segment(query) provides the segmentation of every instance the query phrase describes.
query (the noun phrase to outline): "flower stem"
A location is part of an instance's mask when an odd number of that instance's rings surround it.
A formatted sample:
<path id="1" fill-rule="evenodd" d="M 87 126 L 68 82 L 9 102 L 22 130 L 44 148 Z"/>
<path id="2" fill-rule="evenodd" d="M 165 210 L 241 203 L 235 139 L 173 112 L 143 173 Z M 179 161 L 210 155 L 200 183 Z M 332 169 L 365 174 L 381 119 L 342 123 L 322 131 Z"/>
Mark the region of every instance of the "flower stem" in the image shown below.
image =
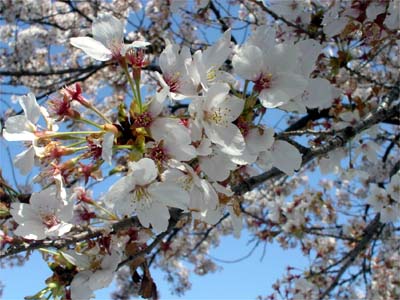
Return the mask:
<path id="1" fill-rule="evenodd" d="M 143 112 L 142 111 L 142 105 L 140 97 L 140 88 L 136 89 L 133 81 L 131 76 L 130 75 L 128 70 L 128 66 L 126 62 L 124 60 L 121 64 L 121 66 L 126 76 L 129 83 L 134 96 L 134 100 L 137 104 L 139 108 L 139 113 Z"/>
<path id="2" fill-rule="evenodd" d="M 117 145 L 112 147 L 114 148 L 112 149 L 133 149 L 134 147 L 134 145 Z"/>
<path id="3" fill-rule="evenodd" d="M 86 123 L 95 127 L 102 130 L 103 128 L 102 126 L 88 119 L 80 117 L 79 119 L 76 119 L 82 122 Z"/>
<path id="4" fill-rule="evenodd" d="M 109 216 L 110 216 L 112 220 L 118 220 L 118 217 L 114 214 L 109 211 L 105 208 L 98 204 L 97 202 L 93 201 L 90 203 L 95 207 L 99 209 Z"/>
<path id="5" fill-rule="evenodd" d="M 112 124 L 112 122 L 99 111 L 96 107 L 91 105 L 90 108 L 90 109 L 103 119 L 104 121 L 110 124 Z"/>
<path id="6" fill-rule="evenodd" d="M 88 146 L 84 146 L 82 147 L 68 148 L 74 152 L 78 152 L 79 151 L 88 149 Z"/>
<path id="7" fill-rule="evenodd" d="M 246 100 L 246 94 L 249 82 L 250 81 L 246 80 L 245 81 L 243 92 L 243 97 L 242 95 L 243 100 Z"/>
<path id="8" fill-rule="evenodd" d="M 71 132 L 59 132 L 51 133 L 43 136 L 46 138 L 61 137 L 65 136 L 78 135 L 82 135 L 97 134 L 105 132 L 103 131 L 75 131 Z"/>
<path id="9" fill-rule="evenodd" d="M 140 88 L 140 79 L 136 80 L 135 81 L 136 86 L 138 101 L 137 100 L 139 107 L 140 114 L 141 112 L 142 114 L 143 109 L 142 108 L 141 93 Z"/>

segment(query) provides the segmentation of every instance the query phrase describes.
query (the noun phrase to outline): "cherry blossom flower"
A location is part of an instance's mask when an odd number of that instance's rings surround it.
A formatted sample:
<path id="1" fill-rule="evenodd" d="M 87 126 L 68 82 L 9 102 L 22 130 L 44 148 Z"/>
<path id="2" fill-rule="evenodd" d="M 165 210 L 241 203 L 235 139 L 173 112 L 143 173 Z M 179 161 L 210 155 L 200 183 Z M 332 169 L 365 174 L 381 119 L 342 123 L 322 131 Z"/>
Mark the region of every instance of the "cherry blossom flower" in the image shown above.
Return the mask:
<path id="1" fill-rule="evenodd" d="M 52 123 L 48 119 L 48 113 L 44 108 L 39 106 L 33 93 L 27 95 L 19 98 L 19 102 L 24 111 L 24 115 L 18 115 L 10 117 L 6 120 L 5 127 L 3 134 L 4 138 L 9 141 L 25 141 L 30 142 L 30 146 L 24 151 L 17 155 L 14 161 L 15 166 L 21 170 L 21 174 L 25 175 L 31 171 L 35 162 L 35 157 L 39 157 L 43 154 L 44 148 L 38 145 L 39 134 L 39 130 L 36 124 L 37 124 L 41 115 L 45 117 L 49 125 Z"/>
<path id="2" fill-rule="evenodd" d="M 180 100 L 184 99 L 188 96 L 195 95 L 196 91 L 194 83 L 190 76 L 189 77 L 188 66 L 191 64 L 192 58 L 188 47 L 184 47 L 180 50 L 178 45 L 169 43 L 159 56 L 159 64 L 162 71 L 162 76 L 156 71 L 156 75 L 162 89 L 161 92 L 165 97 L 168 96 L 174 100 Z"/>
<path id="3" fill-rule="evenodd" d="M 89 37 L 78 37 L 70 39 L 70 43 L 74 46 L 84 51 L 88 55 L 96 60 L 105 61 L 112 59 L 118 59 L 124 56 L 127 50 L 131 48 L 143 48 L 149 45 L 150 43 L 143 41 L 135 41 L 129 45 L 124 44 L 124 27 L 121 21 L 109 14 L 101 14 L 93 21 L 92 30 L 93 38 Z"/>
<path id="4" fill-rule="evenodd" d="M 73 201 L 62 201 L 55 185 L 48 188 L 36 193 L 32 193 L 29 204 L 23 203 L 12 203 L 10 212 L 14 219 L 19 225 L 14 233 L 27 239 L 40 240 L 49 237 L 56 237 L 61 236 L 70 231 L 73 225 L 69 223 L 73 216 Z"/>
<path id="5" fill-rule="evenodd" d="M 126 240 L 119 240 L 112 238 L 110 244 L 110 249 L 104 254 L 97 245 L 93 248 L 83 252 L 84 253 L 79 253 L 72 250 L 63 251 L 62 254 L 67 261 L 77 267 L 79 271 L 74 277 L 70 285 L 71 287 L 71 298 L 82 300 L 90 299 L 94 297 L 93 292 L 96 290 L 107 287 L 112 281 L 119 263 L 122 257 L 121 250 L 126 242 Z"/>
<path id="6" fill-rule="evenodd" d="M 297 278 L 299 279 L 295 279 L 294 288 L 290 291 L 294 294 L 294 299 L 316 299 L 318 294 L 318 290 L 316 286 L 311 282 L 303 278 Z"/>
<path id="7" fill-rule="evenodd" d="M 279 169 L 285 173 L 290 176 L 301 167 L 302 160 L 302 156 L 298 149 L 294 146 L 287 142 L 282 140 L 275 140 L 271 147 L 265 151 L 261 153 L 257 162 L 260 165 L 264 168 L 267 169 L 273 166 Z"/>
<path id="8" fill-rule="evenodd" d="M 396 174 L 392 176 L 390 182 L 387 187 L 387 192 L 393 200 L 400 203 L 400 173 L 396 173 Z"/>
<path id="9" fill-rule="evenodd" d="M 232 162 L 231 157 L 227 154 L 223 152 L 217 147 L 215 146 L 211 148 L 211 153 L 205 156 L 199 155 L 198 157 L 200 168 L 207 176 L 210 181 L 222 181 L 228 178 L 230 174 L 230 172 L 236 168 L 236 164 Z"/>
<path id="10" fill-rule="evenodd" d="M 213 186 L 206 180 L 200 177 L 188 164 L 175 162 L 170 162 L 171 169 L 166 170 L 162 175 L 165 181 L 178 184 L 181 188 L 188 192 L 190 196 L 189 208 L 192 212 L 192 216 L 199 219 L 205 215 L 207 211 L 216 209 L 218 202 L 218 196 Z"/>
<path id="11" fill-rule="evenodd" d="M 148 143 L 147 146 L 155 146 L 152 151 L 156 151 L 155 155 L 150 155 L 155 159 L 159 153 L 163 159 L 173 158 L 180 161 L 188 161 L 192 159 L 196 156 L 196 150 L 191 144 L 192 142 L 189 130 L 184 126 L 180 120 L 166 117 L 161 117 L 162 105 L 165 99 L 160 98 L 163 94 L 158 94 L 149 105 L 148 111 L 144 113 L 147 117 L 149 125 L 147 125 L 150 130 L 151 136 L 157 143 Z"/>
<path id="12" fill-rule="evenodd" d="M 239 116 L 242 113 L 244 105 L 244 101 L 233 96 L 228 95 L 229 91 L 229 85 L 221 83 L 216 83 L 209 88 L 204 97 L 192 102 L 189 106 L 189 110 L 199 128 L 204 128 L 206 134 L 211 141 L 221 147 L 221 151 L 231 155 L 239 155 L 245 150 L 245 143 L 244 138 L 239 129 L 236 125 L 232 124 Z"/>
<path id="13" fill-rule="evenodd" d="M 130 215 L 134 212 L 136 212 L 140 222 L 145 227 L 152 225 L 155 232 L 160 233 L 167 229 L 170 216 L 167 206 L 179 208 L 187 210 L 189 201 L 189 197 L 188 193 L 175 184 L 168 182 L 157 182 L 158 171 L 154 161 L 148 158 L 144 158 L 136 162 L 132 162 L 129 167 L 130 170 L 127 176 L 123 177 L 110 188 L 106 196 L 106 201 L 117 212 L 122 215 Z"/>
<path id="14" fill-rule="evenodd" d="M 370 184 L 370 194 L 367 199 L 367 203 L 373 207 L 375 211 L 381 213 L 381 222 L 393 222 L 397 220 L 400 216 L 400 202 L 396 201 L 391 202 L 385 189 L 381 188 L 376 184 Z"/>
<path id="15" fill-rule="evenodd" d="M 248 165 L 254 163 L 257 159 L 259 154 L 267 149 L 271 147 L 274 141 L 274 130 L 271 128 L 266 128 L 259 127 L 250 129 L 245 137 L 246 147 L 244 151 L 241 155 L 237 156 L 231 156 L 231 161 L 236 164 L 241 165 Z"/>
<path id="16" fill-rule="evenodd" d="M 297 58 L 297 54 L 296 47 L 291 43 L 276 44 L 274 40 L 274 31 L 266 30 L 264 26 L 252 34 L 257 37 L 252 38 L 236 52 L 232 60 L 233 67 L 235 72 L 244 79 L 254 82 L 253 90 L 259 93 L 259 98 L 263 106 L 267 108 L 271 108 L 278 107 L 286 103 L 291 99 L 303 93 L 307 84 L 307 81 L 304 75 L 298 73 Z M 264 37 L 265 41 L 259 41 Z M 271 45 L 264 45 L 269 42 Z"/>
<path id="17" fill-rule="evenodd" d="M 200 84 L 206 90 L 211 83 L 220 82 L 223 80 L 227 81 L 231 81 L 231 76 L 227 72 L 219 71 L 219 69 L 227 59 L 231 52 L 231 47 L 230 43 L 231 39 L 231 30 L 227 30 L 219 40 L 214 44 L 203 51 L 199 50 L 194 53 L 193 58 L 193 63 L 189 69 L 189 71 L 196 85 Z"/>

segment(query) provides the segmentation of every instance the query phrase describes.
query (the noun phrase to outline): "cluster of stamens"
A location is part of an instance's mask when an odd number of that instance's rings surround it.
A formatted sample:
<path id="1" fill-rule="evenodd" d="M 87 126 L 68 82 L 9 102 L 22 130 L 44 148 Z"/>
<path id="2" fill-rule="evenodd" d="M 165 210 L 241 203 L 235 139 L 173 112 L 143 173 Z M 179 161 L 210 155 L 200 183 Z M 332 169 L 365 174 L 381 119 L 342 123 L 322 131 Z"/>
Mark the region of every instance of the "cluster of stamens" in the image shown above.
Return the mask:
<path id="1" fill-rule="evenodd" d="M 179 82 L 180 73 L 175 73 L 175 74 L 171 76 L 172 75 L 165 75 L 164 78 L 165 81 L 169 87 L 171 92 L 179 92 L 180 86 L 180 80 Z"/>
<path id="2" fill-rule="evenodd" d="M 59 224 L 60 224 L 60 222 L 57 217 L 53 214 L 45 214 L 41 216 L 42 220 L 42 223 L 49 229 Z"/>
<path id="3" fill-rule="evenodd" d="M 155 161 L 160 162 L 162 162 L 168 160 L 168 156 L 165 151 L 162 145 L 159 144 L 150 149 L 149 153 L 149 157 Z"/>
<path id="4" fill-rule="evenodd" d="M 133 125 L 137 128 L 139 128 L 143 127 L 145 128 L 149 127 L 153 120 L 153 119 L 150 113 L 148 112 L 144 112 L 140 114 L 136 114 L 133 119 Z"/>
<path id="5" fill-rule="evenodd" d="M 228 115 L 230 114 L 231 110 L 227 108 L 223 108 L 217 107 L 218 108 L 214 108 L 211 112 L 209 111 L 204 111 L 204 116 L 205 120 L 211 122 L 215 123 L 219 125 L 226 125 L 227 121 L 226 120 Z"/>
<path id="6" fill-rule="evenodd" d="M 261 92 L 262 90 L 267 89 L 271 87 L 272 75 L 271 73 L 266 73 L 268 74 L 260 74 L 260 76 L 254 81 L 254 85 L 253 89 L 257 92 Z"/>

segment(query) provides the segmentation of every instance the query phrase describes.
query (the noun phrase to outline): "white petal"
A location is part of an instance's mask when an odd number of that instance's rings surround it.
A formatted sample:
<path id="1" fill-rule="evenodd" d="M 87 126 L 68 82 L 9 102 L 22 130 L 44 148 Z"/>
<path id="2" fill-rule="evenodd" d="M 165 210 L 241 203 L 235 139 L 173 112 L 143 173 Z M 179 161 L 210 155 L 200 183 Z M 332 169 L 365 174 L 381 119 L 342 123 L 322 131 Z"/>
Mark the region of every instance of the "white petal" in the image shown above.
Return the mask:
<path id="1" fill-rule="evenodd" d="M 56 186 L 52 185 L 52 186 L 38 192 L 36 192 L 32 193 L 30 200 L 30 205 L 31 203 L 32 208 L 39 212 L 52 212 L 58 211 L 60 207 L 64 205 L 59 196 L 58 190 Z"/>
<path id="2" fill-rule="evenodd" d="M 234 194 L 234 193 L 229 186 L 227 187 L 224 186 L 216 182 L 213 182 L 212 185 L 218 193 L 223 194 L 229 197 L 233 196 Z"/>
<path id="3" fill-rule="evenodd" d="M 228 96 L 223 102 L 218 105 L 218 109 L 223 112 L 229 112 L 224 115 L 226 122 L 232 122 L 238 118 L 243 111 L 244 105 L 244 101 L 234 96 Z"/>
<path id="4" fill-rule="evenodd" d="M 179 50 L 178 46 L 174 44 L 170 44 L 166 46 L 166 47 L 161 53 L 159 57 L 159 65 L 161 69 L 163 74 L 165 73 L 167 74 L 175 71 L 178 65 L 178 60 L 177 58 Z"/>
<path id="5" fill-rule="evenodd" d="M 228 155 L 220 152 L 215 155 L 206 157 L 201 157 L 199 160 L 201 170 L 205 172 L 209 179 L 213 181 L 222 181 L 226 179 L 229 175 L 231 170 L 235 169 L 235 164 L 232 163 Z"/>
<path id="6" fill-rule="evenodd" d="M 37 223 L 41 222 L 41 219 L 36 210 L 32 209 L 32 207 L 30 204 L 22 203 L 12 203 L 11 206 L 10 213 L 13 217 L 14 221 L 20 224 L 25 223 L 23 222 L 35 220 Z"/>
<path id="7" fill-rule="evenodd" d="M 239 53 L 233 56 L 232 63 L 235 73 L 245 79 L 250 80 L 255 80 L 261 73 L 262 64 L 263 58 L 263 52 L 257 47 L 250 45 L 240 48 Z"/>
<path id="8" fill-rule="evenodd" d="M 178 119 L 164 118 L 158 118 L 153 121 L 150 127 L 152 137 L 157 141 L 166 140 L 166 136 L 167 134 L 175 136 L 177 138 L 181 137 L 187 144 L 191 142 L 189 130 L 184 126 L 180 122 Z"/>
<path id="9" fill-rule="evenodd" d="M 306 92 L 302 99 L 307 107 L 312 108 L 327 108 L 331 106 L 332 99 L 334 98 L 332 92 L 331 85 L 329 81 L 325 79 L 321 78 L 313 78 L 315 79 L 310 79 L 307 87 Z"/>
<path id="10" fill-rule="evenodd" d="M 105 201 L 110 209 L 115 208 L 118 212 L 120 204 L 124 202 L 129 202 L 130 196 L 129 198 L 129 194 L 135 187 L 135 182 L 134 178 L 130 175 L 127 175 L 118 180 L 118 181 L 111 186 L 107 193 L 105 197 Z"/>
<path id="11" fill-rule="evenodd" d="M 129 49 L 144 48 L 150 45 L 151 45 L 151 43 L 144 41 L 135 41 L 130 44 L 124 44 L 122 49 L 121 51 L 121 55 L 124 56 Z"/>
<path id="12" fill-rule="evenodd" d="M 178 139 L 175 137 L 170 135 L 166 135 L 165 138 L 166 138 L 166 142 L 164 144 L 166 148 L 169 155 L 179 161 L 189 161 L 191 160 L 197 156 L 197 152 L 195 148 L 193 146 L 186 142 L 186 143 L 181 141 L 183 140 Z"/>
<path id="13" fill-rule="evenodd" d="M 147 210 L 138 210 L 137 212 L 139 220 L 144 227 L 148 227 L 150 223 L 153 228 L 155 233 L 158 234 L 163 232 L 167 230 L 169 222 L 170 215 L 168 210 L 166 206 L 160 202 L 154 201 L 151 205 Z"/>
<path id="14" fill-rule="evenodd" d="M 37 103 L 35 96 L 33 93 L 29 93 L 28 95 L 20 97 L 19 102 L 25 113 L 26 118 L 31 122 L 34 124 L 36 124 L 40 117 L 41 112 L 40 107 Z"/>
<path id="15" fill-rule="evenodd" d="M 240 155 L 244 151 L 245 147 L 245 143 L 244 138 L 238 127 L 233 124 L 229 123 L 225 125 L 219 126 L 221 125 L 215 125 L 211 126 L 206 123 L 204 125 L 205 131 L 210 140 L 215 143 L 221 146 L 222 148 L 221 150 L 226 153 L 232 155 Z"/>
<path id="16" fill-rule="evenodd" d="M 179 208 L 183 210 L 187 210 L 189 203 L 189 194 L 175 183 L 163 182 L 158 182 L 151 185 L 148 189 L 150 195 L 154 202 L 158 201 L 168 206 L 173 207 Z"/>
<path id="17" fill-rule="evenodd" d="M 13 161 L 15 166 L 19 169 L 22 175 L 27 175 L 32 169 L 34 165 L 35 151 L 33 147 L 31 146 L 26 150 L 18 154 Z"/>
<path id="18" fill-rule="evenodd" d="M 94 297 L 93 291 L 89 288 L 89 282 L 88 284 L 90 277 L 94 274 L 90 271 L 83 271 L 75 275 L 71 283 L 71 299 L 74 300 L 88 300 Z"/>
<path id="19" fill-rule="evenodd" d="M 262 151 L 265 151 L 271 147 L 274 141 L 274 130 L 271 128 L 254 128 L 249 131 L 249 132 L 246 137 L 246 144 L 248 145 L 249 151 L 249 152 L 253 154 L 257 154 Z"/>
<path id="20" fill-rule="evenodd" d="M 315 62 L 322 50 L 322 45 L 317 41 L 313 39 L 306 39 L 308 40 L 303 40 L 295 44 L 298 51 L 299 70 L 305 77 L 309 77 L 310 74 L 315 67 Z"/>
<path id="21" fill-rule="evenodd" d="M 60 224 L 54 226 L 50 228 L 49 229 L 45 228 L 45 232 L 46 236 L 54 237 L 58 237 L 63 235 L 67 233 L 72 229 L 73 225 L 71 224 L 64 223 L 60 223 Z"/>
<path id="22" fill-rule="evenodd" d="M 109 49 L 116 45 L 122 46 L 124 34 L 123 35 L 124 27 L 121 21 L 109 14 L 101 14 L 93 21 L 92 28 L 92 32 L 94 39 L 100 42 L 104 45 Z"/>
<path id="23" fill-rule="evenodd" d="M 227 59 L 231 52 L 230 44 L 231 36 L 231 31 L 229 28 L 218 41 L 214 44 L 205 50 L 203 53 L 202 61 L 208 66 L 211 67 L 219 68 L 225 61 Z"/>
<path id="24" fill-rule="evenodd" d="M 95 290 L 104 288 L 110 285 L 114 277 L 115 272 L 112 270 L 107 269 L 105 270 L 98 270 L 93 273 L 90 277 L 89 281 L 89 285 L 90 289 Z"/>
<path id="25" fill-rule="evenodd" d="M 296 147 L 285 141 L 276 140 L 273 146 L 271 156 L 272 154 L 272 161 L 274 166 L 284 172 L 289 176 L 293 175 L 294 171 L 298 170 L 300 168 L 302 161 L 302 156 Z"/>
<path id="26" fill-rule="evenodd" d="M 212 111 L 213 108 L 218 107 L 222 104 L 221 103 L 225 101 L 230 89 L 229 85 L 225 83 L 216 83 L 211 86 L 207 92 L 206 96 L 205 109 L 208 111 Z"/>
<path id="27" fill-rule="evenodd" d="M 151 101 L 148 108 L 148 112 L 149 112 L 152 118 L 154 118 L 161 114 L 162 110 L 164 106 L 164 103 L 168 94 L 168 89 L 162 89 L 161 91 L 157 92 L 155 96 Z M 162 77 L 161 78 L 163 81 Z"/>
<path id="28" fill-rule="evenodd" d="M 24 237 L 24 238 L 28 239 L 37 240 L 41 240 L 46 238 L 44 227 L 42 224 L 34 221 L 26 221 L 22 224 L 20 224 L 14 232 L 15 235 Z"/>
<path id="29" fill-rule="evenodd" d="M 212 153 L 211 142 L 209 139 L 205 138 L 201 140 L 200 145 L 196 148 L 197 152 L 197 155 L 202 156 L 206 156 L 211 154 Z"/>
<path id="30" fill-rule="evenodd" d="M 64 251 L 59 251 L 62 255 L 67 261 L 75 266 L 77 266 L 84 269 L 90 268 L 90 260 L 88 256 L 84 254 L 73 251 L 75 250 L 70 250 L 68 249 Z"/>
<path id="31" fill-rule="evenodd" d="M 214 225 L 220 220 L 223 215 L 223 209 L 220 207 L 216 208 L 218 209 L 212 210 L 208 210 L 203 218 L 203 220 L 209 224 Z"/>
<path id="32" fill-rule="evenodd" d="M 269 52 L 271 48 L 273 48 L 276 44 L 275 38 L 276 34 L 276 30 L 272 27 L 267 25 L 260 25 L 262 26 L 258 26 L 256 30 L 252 33 L 251 37 L 248 39 L 247 44 L 255 46 L 259 48 L 259 49 L 263 49 L 264 53 L 265 53 Z"/>
<path id="33" fill-rule="evenodd" d="M 158 171 L 154 161 L 148 158 L 143 158 L 137 162 L 134 162 L 129 165 L 131 170 L 132 170 L 132 176 L 134 177 L 136 185 L 142 186 L 146 185 L 150 183 L 154 180 L 155 180 L 158 174 Z"/>
<path id="34" fill-rule="evenodd" d="M 6 140 L 11 141 L 33 141 L 35 138 L 34 132 L 35 126 L 23 115 L 19 115 L 8 118 L 5 123 L 5 128 L 3 132 L 3 136 Z"/>
<path id="35" fill-rule="evenodd" d="M 66 205 L 61 206 L 57 214 L 58 215 L 60 220 L 64 222 L 69 222 L 71 221 L 73 217 L 74 211 L 73 206 L 74 208 L 73 201 L 69 201 Z"/>
<path id="36" fill-rule="evenodd" d="M 203 179 L 200 182 L 201 189 L 203 194 L 204 207 L 208 210 L 215 210 L 218 204 L 218 197 L 217 193 L 214 188 L 207 180 Z"/>
<path id="37" fill-rule="evenodd" d="M 88 55 L 93 58 L 100 61 L 107 61 L 111 59 L 112 57 L 112 51 L 107 48 L 100 42 L 92 38 L 88 37 L 75 37 L 77 38 L 72 38 L 70 39 L 70 43 L 74 46 L 82 50 Z"/>
<path id="38" fill-rule="evenodd" d="M 303 93 L 307 85 L 307 81 L 302 75 L 291 73 L 276 73 L 276 78 L 272 80 L 270 88 L 262 90 L 262 91 L 259 97 L 263 106 L 267 108 L 274 108 L 286 103 L 291 99 Z"/>
<path id="39" fill-rule="evenodd" d="M 108 132 L 103 136 L 102 149 L 102 153 L 101 155 L 103 160 L 109 164 L 110 166 L 112 163 L 112 149 L 114 141 L 114 135 L 112 132 Z"/>

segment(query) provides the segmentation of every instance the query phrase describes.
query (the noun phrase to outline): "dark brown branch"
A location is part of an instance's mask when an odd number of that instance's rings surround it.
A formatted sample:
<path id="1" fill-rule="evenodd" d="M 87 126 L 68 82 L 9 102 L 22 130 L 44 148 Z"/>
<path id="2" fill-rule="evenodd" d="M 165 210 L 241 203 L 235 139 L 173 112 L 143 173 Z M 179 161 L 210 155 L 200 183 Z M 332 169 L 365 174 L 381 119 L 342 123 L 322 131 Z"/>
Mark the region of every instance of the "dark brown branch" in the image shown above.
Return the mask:
<path id="1" fill-rule="evenodd" d="M 165 237 L 172 231 L 174 230 L 179 220 L 183 217 L 188 215 L 188 213 L 181 213 L 181 211 L 176 209 L 172 209 L 170 210 L 171 216 L 167 230 L 157 235 L 150 245 L 149 245 L 144 249 L 140 251 L 135 254 L 130 256 L 118 264 L 117 270 L 121 268 L 123 266 L 141 256 L 151 253 L 151 252 L 163 239 Z"/>
<path id="2" fill-rule="evenodd" d="M 219 221 L 208 228 L 201 239 L 201 240 L 198 241 L 191 251 L 192 252 L 196 250 L 208 237 L 212 230 L 218 226 L 221 222 L 229 216 L 229 213 L 227 213 L 219 219 Z"/>
<path id="3" fill-rule="evenodd" d="M 22 77 L 25 76 L 45 76 L 60 75 L 72 73 L 84 73 L 89 72 L 94 70 L 98 70 L 106 66 L 106 64 L 102 63 L 104 64 L 96 65 L 92 65 L 85 67 L 73 68 L 56 70 L 42 71 L 34 71 L 24 70 L 18 71 L 0 70 L 0 76 Z"/>
<path id="4" fill-rule="evenodd" d="M 60 237 L 59 239 L 51 240 L 30 241 L 28 245 L 25 244 L 14 247 L 10 247 L 5 251 L 0 253 L 0 259 L 23 252 L 34 250 L 40 248 L 55 248 L 60 249 L 70 245 L 78 243 L 78 242 L 94 238 L 99 237 L 105 233 L 104 229 L 98 228 L 86 228 L 76 227 L 75 230 L 80 232 L 73 235 L 69 237 Z M 138 226 L 138 222 L 137 217 L 133 217 L 124 219 L 112 225 L 113 232 L 117 232 L 130 227 L 134 226 Z"/>
<path id="5" fill-rule="evenodd" d="M 214 14 L 216 18 L 221 25 L 222 32 L 224 32 L 230 28 L 230 27 L 225 21 L 222 17 L 219 11 L 215 5 L 214 5 L 213 1 L 210 1 L 209 6 L 212 11 Z M 233 35 L 231 35 L 231 41 L 235 44 L 237 44 L 237 41 Z"/>
<path id="6" fill-rule="evenodd" d="M 76 12 L 81 16 L 86 19 L 89 23 L 92 23 L 92 19 L 85 14 L 80 10 L 73 4 L 73 1 L 69 0 L 57 0 L 60 2 L 68 4 L 72 11 L 72 12 Z"/>

